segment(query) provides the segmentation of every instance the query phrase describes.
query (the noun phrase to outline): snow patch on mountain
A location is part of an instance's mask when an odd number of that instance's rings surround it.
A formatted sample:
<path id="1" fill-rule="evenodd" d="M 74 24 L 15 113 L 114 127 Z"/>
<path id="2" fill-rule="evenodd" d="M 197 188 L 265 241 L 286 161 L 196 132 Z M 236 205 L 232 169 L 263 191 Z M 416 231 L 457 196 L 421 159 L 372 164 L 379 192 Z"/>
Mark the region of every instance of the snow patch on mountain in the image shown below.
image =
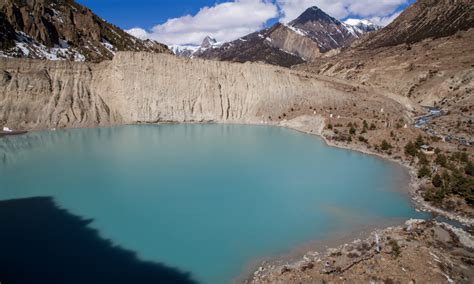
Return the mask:
<path id="1" fill-rule="evenodd" d="M 301 36 L 307 36 L 307 33 L 306 32 L 291 25 L 285 24 L 284 25 L 284 26 L 295 32 L 297 34 Z"/>
<path id="2" fill-rule="evenodd" d="M 28 57 L 40 59 L 53 60 L 62 60 L 85 61 L 85 56 L 75 49 L 69 46 L 69 45 L 65 40 L 60 40 L 60 45 L 50 48 L 44 45 L 39 43 L 29 36 L 23 32 L 16 32 L 15 47 L 7 51 L 0 51 L 0 57 L 14 58 L 15 57 Z"/>
<path id="3" fill-rule="evenodd" d="M 365 33 L 372 32 L 381 29 L 381 27 L 365 19 L 356 19 L 350 18 L 346 20 L 345 20 L 343 24 L 354 36 L 359 37 Z"/>
<path id="4" fill-rule="evenodd" d="M 199 46 L 195 45 L 173 45 L 169 46 L 169 47 L 175 55 L 182 57 L 187 57 L 192 58 L 201 53 L 209 49 L 218 48 L 222 46 L 224 44 L 221 42 L 219 42 L 215 39 L 209 36 L 206 36 L 202 42 L 203 43 Z"/>

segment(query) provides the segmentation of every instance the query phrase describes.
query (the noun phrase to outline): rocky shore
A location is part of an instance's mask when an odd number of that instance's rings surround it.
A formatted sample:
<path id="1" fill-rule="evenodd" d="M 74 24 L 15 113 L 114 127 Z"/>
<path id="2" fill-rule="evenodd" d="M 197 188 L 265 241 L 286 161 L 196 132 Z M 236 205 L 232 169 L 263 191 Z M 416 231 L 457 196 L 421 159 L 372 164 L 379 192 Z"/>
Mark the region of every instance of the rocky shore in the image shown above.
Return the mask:
<path id="1" fill-rule="evenodd" d="M 341 283 L 345 282 L 354 283 L 472 283 L 474 272 L 472 268 L 474 261 L 474 239 L 471 234 L 453 227 L 448 224 L 421 220 L 408 220 L 404 226 L 394 227 L 374 231 L 369 238 L 362 240 L 358 239 L 344 245 L 321 252 L 308 252 L 301 260 L 283 265 L 276 266 L 270 263 L 263 263 L 254 274 L 250 282 L 255 283 L 323 283 L 328 282 Z"/>

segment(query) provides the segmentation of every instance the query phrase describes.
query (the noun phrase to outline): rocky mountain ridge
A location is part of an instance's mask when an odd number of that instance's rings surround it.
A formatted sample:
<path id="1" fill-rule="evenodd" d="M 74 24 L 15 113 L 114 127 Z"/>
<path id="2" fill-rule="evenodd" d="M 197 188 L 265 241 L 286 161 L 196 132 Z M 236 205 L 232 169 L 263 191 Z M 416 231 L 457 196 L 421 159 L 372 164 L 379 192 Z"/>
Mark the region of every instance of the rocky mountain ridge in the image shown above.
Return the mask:
<path id="1" fill-rule="evenodd" d="M 180 57 L 184 57 L 193 58 L 197 56 L 197 57 L 208 49 L 219 48 L 222 44 L 215 39 L 210 36 L 206 36 L 203 40 L 200 46 L 194 45 L 171 45 L 170 48 L 172 52 L 176 55 Z"/>
<path id="2" fill-rule="evenodd" d="M 357 47 L 362 48 L 374 48 L 394 46 L 401 44 L 413 44 L 429 38 L 440 38 L 450 36 L 460 31 L 467 30 L 474 27 L 474 2 L 470 0 L 419 0 L 409 7 L 389 25 L 379 32 L 372 34 Z"/>
<path id="3" fill-rule="evenodd" d="M 243 62 L 250 61 L 254 62 L 259 61 L 275 65 L 287 67 L 325 56 L 330 51 L 346 47 L 366 33 L 377 30 L 379 27 L 367 21 L 360 21 L 355 23 L 355 25 L 344 23 L 328 15 L 323 11 L 317 7 L 310 7 L 296 19 L 287 24 L 278 23 L 271 27 L 248 35 L 231 42 L 225 43 L 219 48 L 204 51 L 198 57 L 228 61 Z"/>
<path id="4" fill-rule="evenodd" d="M 89 9 L 78 4 L 73 0 L 0 0 L 0 33 L 2 37 L 0 43 L 0 57 L 23 57 L 54 60 L 93 61 L 99 61 L 112 58 L 117 51 L 144 51 L 162 53 L 169 53 L 168 47 L 153 40 L 140 40 L 130 35 L 114 25 L 108 23 L 96 15 Z"/>

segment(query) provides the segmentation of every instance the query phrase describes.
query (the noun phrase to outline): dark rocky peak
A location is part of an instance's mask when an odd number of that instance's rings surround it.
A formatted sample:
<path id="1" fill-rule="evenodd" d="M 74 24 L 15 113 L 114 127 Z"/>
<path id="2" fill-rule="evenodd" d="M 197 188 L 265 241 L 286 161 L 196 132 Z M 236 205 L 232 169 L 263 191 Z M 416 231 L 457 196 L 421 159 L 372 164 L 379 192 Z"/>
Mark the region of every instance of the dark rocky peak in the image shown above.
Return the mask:
<path id="1" fill-rule="evenodd" d="M 315 6 L 309 8 L 304 12 L 297 18 L 289 23 L 289 25 L 294 26 L 304 25 L 309 22 L 311 23 L 314 22 L 320 22 L 330 24 L 342 24 L 338 20 L 332 17 L 327 14 L 322 10 L 319 8 Z"/>
<path id="2" fill-rule="evenodd" d="M 4 13 L 0 11 L 0 49 L 5 49 L 14 47 L 15 45 L 14 39 L 16 34 L 14 29 L 12 25 L 8 22 Z"/>
<path id="3" fill-rule="evenodd" d="M 202 48 L 206 49 L 211 47 L 215 45 L 216 43 L 217 45 L 217 40 L 209 36 L 206 36 L 203 41 L 201 45 L 201 49 Z"/>

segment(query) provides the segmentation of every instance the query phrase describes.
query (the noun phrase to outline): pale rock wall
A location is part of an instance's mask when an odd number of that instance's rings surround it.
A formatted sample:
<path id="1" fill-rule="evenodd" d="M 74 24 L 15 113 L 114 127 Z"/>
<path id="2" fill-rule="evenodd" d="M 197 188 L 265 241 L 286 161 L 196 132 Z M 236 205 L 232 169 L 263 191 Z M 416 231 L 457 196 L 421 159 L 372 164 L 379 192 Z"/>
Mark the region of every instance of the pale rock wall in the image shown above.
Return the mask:
<path id="1" fill-rule="evenodd" d="M 115 120 L 110 117 L 108 108 L 101 98 L 92 92 L 91 85 L 93 73 L 87 64 L 53 61 L 42 61 L 7 59 L 1 59 L 0 64 L 0 124 L 8 125 L 17 129 L 40 129 L 56 127 L 84 127 L 112 122 Z"/>
<path id="2" fill-rule="evenodd" d="M 257 122 L 282 113 L 291 105 L 309 102 L 315 105 L 322 104 L 338 104 L 342 100 L 348 100 L 350 96 L 343 90 L 337 89 L 335 84 L 310 78 L 289 70 L 255 63 L 240 64 L 214 61 L 182 59 L 164 55 L 158 56 L 146 53 L 120 53 L 101 73 L 105 78 L 97 78 L 97 91 L 114 110 L 118 110 L 126 122 L 189 121 L 248 122 Z"/>
<path id="3" fill-rule="evenodd" d="M 272 32 L 271 37 L 272 41 L 272 45 L 280 48 L 285 51 L 302 57 L 306 59 L 316 59 L 323 56 L 317 43 L 312 40 L 307 36 L 300 35 L 286 27 L 282 25 L 281 27 Z"/>
<path id="4" fill-rule="evenodd" d="M 0 123 L 16 129 L 41 129 L 61 127 L 91 127 L 101 125 L 136 123 L 150 123 L 168 121 L 182 122 L 193 121 L 206 121 L 248 123 L 273 122 L 291 106 L 338 106 L 344 103 L 348 104 L 357 101 L 357 97 L 349 93 L 352 87 L 344 83 L 286 69 L 253 63 L 239 64 L 223 62 L 185 59 L 163 54 L 123 52 L 116 55 L 112 61 L 106 61 L 98 64 L 86 63 L 38 61 L 25 59 L 0 59 Z"/>

